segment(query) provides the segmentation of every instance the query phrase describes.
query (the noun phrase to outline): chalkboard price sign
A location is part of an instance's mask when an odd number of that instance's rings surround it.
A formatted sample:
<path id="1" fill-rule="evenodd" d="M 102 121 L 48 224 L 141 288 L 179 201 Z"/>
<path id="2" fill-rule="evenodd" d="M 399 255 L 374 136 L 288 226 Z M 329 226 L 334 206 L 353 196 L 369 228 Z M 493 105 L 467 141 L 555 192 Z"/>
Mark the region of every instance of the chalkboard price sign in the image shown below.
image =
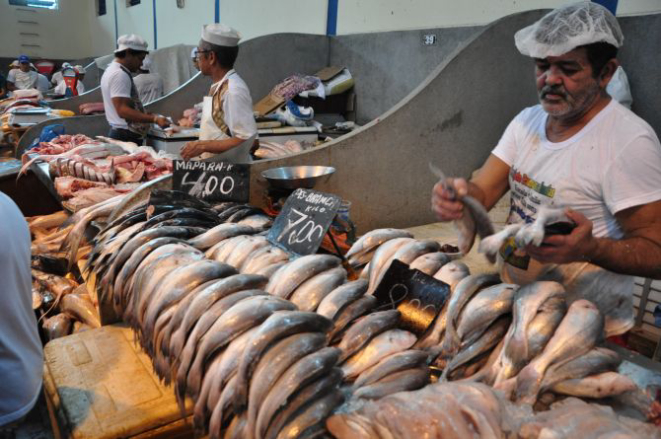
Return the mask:
<path id="1" fill-rule="evenodd" d="M 237 164 L 222 162 L 210 162 L 175 160 L 173 172 L 173 189 L 182 191 L 194 197 L 207 201 L 228 201 L 247 202 L 249 198 L 249 185 L 250 177 L 249 172 L 250 166 L 245 164 Z"/>
<path id="2" fill-rule="evenodd" d="M 398 260 L 393 260 L 374 293 L 377 300 L 377 310 L 396 309 L 400 311 L 400 327 L 421 336 L 427 331 L 441 311 L 450 293 L 450 289 L 447 284 L 415 269 L 410 269 L 408 265 Z"/>
<path id="3" fill-rule="evenodd" d="M 335 195 L 304 189 L 298 189 L 289 196 L 268 235 L 267 239 L 274 244 L 299 255 L 306 255 L 315 253 L 319 247 L 341 203 L 341 198 Z"/>

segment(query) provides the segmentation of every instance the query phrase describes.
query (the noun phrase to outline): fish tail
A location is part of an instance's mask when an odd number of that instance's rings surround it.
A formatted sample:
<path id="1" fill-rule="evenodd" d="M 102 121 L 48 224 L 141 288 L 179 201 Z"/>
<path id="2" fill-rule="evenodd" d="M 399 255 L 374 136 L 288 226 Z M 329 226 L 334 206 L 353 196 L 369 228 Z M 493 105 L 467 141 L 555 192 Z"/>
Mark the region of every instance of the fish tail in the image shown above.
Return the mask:
<path id="1" fill-rule="evenodd" d="M 507 344 L 505 348 L 505 353 L 511 362 L 515 364 L 519 364 L 523 362 L 527 359 L 528 355 L 528 345 L 526 335 L 524 331 L 516 331 L 513 335 Z"/>
<path id="2" fill-rule="evenodd" d="M 526 403 L 531 405 L 535 403 L 540 387 L 541 381 L 543 377 L 541 373 L 536 369 L 534 363 L 531 363 L 520 372 L 516 378 L 515 399 L 517 403 Z"/>

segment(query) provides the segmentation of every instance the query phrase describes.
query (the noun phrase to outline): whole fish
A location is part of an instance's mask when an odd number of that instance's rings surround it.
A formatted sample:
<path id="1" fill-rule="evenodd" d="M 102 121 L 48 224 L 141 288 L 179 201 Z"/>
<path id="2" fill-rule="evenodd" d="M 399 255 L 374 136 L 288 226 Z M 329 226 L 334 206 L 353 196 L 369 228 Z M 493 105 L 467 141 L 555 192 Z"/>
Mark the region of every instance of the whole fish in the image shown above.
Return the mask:
<path id="1" fill-rule="evenodd" d="M 312 255 L 303 256 L 285 265 L 274 274 L 267 286 L 266 291 L 272 294 L 283 298 L 287 300 L 293 291 L 305 281 L 322 272 L 340 265 L 341 260 L 335 256 L 331 255 L 326 255 L 316 254 Z"/>
<path id="2" fill-rule="evenodd" d="M 223 421 L 229 417 L 227 413 L 231 411 L 231 402 L 234 398 L 235 390 L 236 376 L 233 376 L 225 387 L 223 388 L 217 403 L 213 410 L 209 423 L 209 439 L 220 439 L 220 435 Z"/>
<path id="3" fill-rule="evenodd" d="M 225 244 L 222 248 L 217 251 L 213 259 L 220 262 L 225 262 L 238 246 L 243 243 L 249 240 L 250 236 L 248 235 L 239 235 L 232 238 L 227 239 Z"/>
<path id="4" fill-rule="evenodd" d="M 227 263 L 239 270 L 251 253 L 258 249 L 271 246 L 264 236 L 250 236 L 240 244 L 236 246 L 233 252 L 227 257 Z"/>
<path id="5" fill-rule="evenodd" d="M 386 242 L 377 249 L 369 265 L 369 286 L 368 290 L 370 293 L 374 291 L 377 285 L 377 280 L 380 279 L 381 273 L 385 264 L 389 262 L 397 250 L 407 243 L 415 241 L 413 238 L 395 238 Z"/>
<path id="6" fill-rule="evenodd" d="M 426 367 L 423 368 L 416 368 L 398 371 L 391 374 L 385 377 L 380 380 L 363 386 L 354 391 L 353 398 L 375 399 L 379 399 L 391 394 L 404 391 L 416 390 L 428 384 L 429 382 L 429 372 Z"/>
<path id="7" fill-rule="evenodd" d="M 253 374 L 249 389 L 247 424 L 249 432 L 254 433 L 258 412 L 262 402 L 278 379 L 294 364 L 304 357 L 320 350 L 326 345 L 326 338 L 324 334 L 316 332 L 314 333 L 302 333 L 290 336 L 276 343 L 262 358 L 258 363 Z"/>
<path id="8" fill-rule="evenodd" d="M 433 275 L 433 277 L 449 285 L 452 291 L 454 291 L 461 280 L 470 275 L 470 270 L 463 262 L 457 261 L 451 261 L 441 267 L 437 273 Z"/>
<path id="9" fill-rule="evenodd" d="M 45 318 L 43 322 L 43 328 L 49 341 L 58 338 L 68 335 L 71 331 L 72 327 L 72 321 L 70 317 L 65 314 L 61 313 L 53 316 L 54 317 Z"/>
<path id="10" fill-rule="evenodd" d="M 254 274 L 258 275 L 263 276 L 270 279 L 283 267 L 289 262 L 285 261 L 282 261 L 265 266 L 255 271 Z"/>
<path id="11" fill-rule="evenodd" d="M 338 369 L 333 367 L 327 375 L 313 381 L 298 392 L 292 399 L 271 421 L 264 437 L 268 439 L 275 439 L 284 426 L 295 417 L 298 412 L 315 401 L 324 396 L 338 391 L 338 385 L 342 380 L 342 372 Z"/>
<path id="12" fill-rule="evenodd" d="M 503 283 L 489 287 L 478 292 L 465 306 L 461 313 L 457 327 L 457 334 L 464 345 L 469 344 L 481 335 L 496 319 L 505 314 L 511 312 L 514 295 L 519 286 L 516 285 Z"/>
<path id="13" fill-rule="evenodd" d="M 345 255 L 348 260 L 359 254 L 369 252 L 380 246 L 387 241 L 397 238 L 413 238 L 413 236 L 410 232 L 400 229 L 385 228 L 381 229 L 376 229 L 369 232 L 364 235 L 356 241 Z"/>
<path id="14" fill-rule="evenodd" d="M 233 236 L 218 242 L 209 248 L 205 252 L 205 256 L 209 259 L 215 260 L 217 256 L 226 246 L 230 245 L 234 245 L 235 241 L 234 238 L 246 235 L 239 235 Z"/>
<path id="15" fill-rule="evenodd" d="M 77 294 L 72 293 L 64 296 L 61 300 L 60 308 L 62 313 L 86 324 L 94 328 L 99 328 L 101 325 L 97 309 L 92 305 L 90 301 Z"/>
<path id="16" fill-rule="evenodd" d="M 417 269 L 430 276 L 434 276 L 441 268 L 444 265 L 451 261 L 451 257 L 445 253 L 438 251 L 440 252 L 433 252 L 421 255 L 410 264 L 410 269 Z"/>
<path id="17" fill-rule="evenodd" d="M 293 292 L 289 300 L 296 304 L 299 309 L 303 311 L 315 311 L 323 298 L 335 289 L 346 282 L 347 278 L 346 270 L 340 266 L 318 274 L 304 282 Z"/>
<path id="18" fill-rule="evenodd" d="M 558 366 L 551 366 L 547 371 L 542 382 L 541 389 L 542 392 L 552 387 L 556 384 L 564 381 L 583 378 L 587 376 L 599 374 L 604 372 L 616 370 L 622 360 L 617 353 L 609 349 L 601 347 L 596 347 L 583 355 L 575 359 Z"/>
<path id="19" fill-rule="evenodd" d="M 263 247 L 250 254 L 248 258 L 240 269 L 241 273 L 253 274 L 258 272 L 259 270 L 276 263 L 288 261 L 289 257 L 284 251 L 274 246 L 266 246 L 268 247 Z"/>
<path id="20" fill-rule="evenodd" d="M 121 201 L 115 205 L 110 214 L 107 221 L 111 222 L 115 219 L 132 210 L 139 206 L 146 204 L 152 191 L 162 189 L 168 190 L 172 189 L 172 174 L 167 174 L 147 182 L 136 189 L 127 195 L 122 197 Z"/>
<path id="21" fill-rule="evenodd" d="M 57 306 L 62 298 L 74 291 L 78 285 L 77 283 L 67 278 L 42 272 L 38 270 L 32 269 L 31 272 L 33 278 L 44 288 L 50 292 L 56 297 L 53 306 Z"/>
<path id="22" fill-rule="evenodd" d="M 26 221 L 27 221 L 31 230 L 34 228 L 41 228 L 48 229 L 61 226 L 65 222 L 69 216 L 63 209 L 59 211 L 48 215 L 42 215 L 31 217 L 26 217 Z"/>
<path id="23" fill-rule="evenodd" d="M 342 311 L 347 306 L 363 296 L 364 296 L 368 288 L 368 281 L 363 279 L 358 280 L 346 283 L 338 287 L 326 296 L 322 300 L 317 308 L 316 312 L 334 321 L 336 315 Z"/>
<path id="24" fill-rule="evenodd" d="M 327 417 L 343 402 L 344 398 L 341 392 L 334 391 L 321 397 L 312 403 L 303 411 L 286 425 L 280 431 L 276 437 L 278 439 L 284 439 L 324 437 L 327 431 L 324 424 Z"/>
<path id="25" fill-rule="evenodd" d="M 275 342 L 290 335 L 302 332 L 317 332 L 326 333 L 332 325 L 331 321 L 320 315 L 313 312 L 293 311 L 280 311 L 273 314 L 264 321 L 257 332 L 251 339 L 248 346 L 241 357 L 240 363 L 237 373 L 237 393 L 234 403 L 235 410 L 238 414 L 243 410 L 247 403 L 249 385 L 252 374 L 257 364 L 268 348 Z"/>
<path id="26" fill-rule="evenodd" d="M 517 377 L 516 396 L 517 401 L 534 404 L 545 373 L 548 367 L 554 364 L 562 364 L 582 355 L 592 349 L 603 333 L 604 319 L 594 304 L 588 301 L 580 299 L 571 304 L 566 315 L 561 322 L 554 335 L 549 341 L 542 353 L 523 368 Z"/>
<path id="27" fill-rule="evenodd" d="M 597 375 L 563 381 L 555 384 L 550 388 L 555 392 L 560 394 L 585 398 L 603 398 L 618 395 L 638 389 L 637 385 L 630 378 L 615 372 L 610 371 L 601 373 Z"/>
<path id="28" fill-rule="evenodd" d="M 191 364 L 190 370 L 180 367 L 177 374 L 177 387 L 179 396 L 183 397 L 185 390 L 195 399 L 199 393 L 204 367 L 208 359 L 215 353 L 222 349 L 235 338 L 247 330 L 260 324 L 274 312 L 278 310 L 292 310 L 296 307 L 289 302 L 274 296 L 260 296 L 245 300 L 235 305 L 218 319 L 201 340 L 194 360 Z"/>
<path id="29" fill-rule="evenodd" d="M 384 358 L 374 365 L 365 370 L 358 376 L 353 385 L 353 389 L 357 389 L 364 386 L 374 383 L 397 372 L 405 370 L 419 368 L 426 365 L 428 354 L 423 351 L 410 349 L 393 354 Z"/>
<path id="30" fill-rule="evenodd" d="M 458 283 L 455 291 L 450 297 L 447 306 L 447 313 L 445 331 L 445 335 L 442 346 L 442 358 L 453 357 L 458 351 L 461 345 L 461 340 L 457 332 L 456 327 L 460 313 L 466 305 L 480 289 L 498 283 L 499 279 L 497 275 L 489 274 L 483 274 L 479 275 L 472 275 L 465 278 Z"/>
<path id="31" fill-rule="evenodd" d="M 268 280 L 264 277 L 255 275 L 237 274 L 221 279 L 215 281 L 199 292 L 186 307 L 181 307 L 173 319 L 176 330 L 171 337 L 168 352 L 177 357 L 178 357 L 182 350 L 189 334 L 200 317 L 215 303 L 221 299 L 239 291 L 258 289 L 263 288 Z M 178 320 L 182 322 L 178 326 L 176 323 Z"/>
<path id="32" fill-rule="evenodd" d="M 358 299 L 344 308 L 341 312 L 336 315 L 333 321 L 333 326 L 328 335 L 329 341 L 333 341 L 336 337 L 340 336 L 343 332 L 353 321 L 371 311 L 377 305 L 377 299 L 373 296 L 367 295 Z"/>
<path id="33" fill-rule="evenodd" d="M 346 379 L 351 380 L 359 375 L 368 368 L 378 363 L 381 359 L 398 352 L 404 351 L 412 347 L 416 340 L 416 336 L 407 331 L 396 329 L 391 329 L 376 336 L 360 351 L 346 361 L 342 366 Z"/>
<path id="34" fill-rule="evenodd" d="M 393 328 L 397 325 L 400 314 L 398 310 L 387 310 L 369 314 L 356 320 L 348 329 L 345 333 L 341 341 L 337 346 L 342 352 L 339 359 L 340 363 L 360 350 L 373 338 L 379 334 Z"/>
<path id="35" fill-rule="evenodd" d="M 259 230 L 268 229 L 273 224 L 273 220 L 269 217 L 264 215 L 258 214 L 250 215 L 244 218 L 236 223 L 240 225 L 245 225 L 253 228 Z"/>
<path id="36" fill-rule="evenodd" d="M 189 240 L 189 244 L 198 249 L 204 251 L 212 247 L 218 243 L 230 238 L 241 235 L 250 235 L 255 233 L 258 231 L 249 226 L 227 223 L 222 223 L 210 229 L 206 232 L 194 238 Z"/>
<path id="37" fill-rule="evenodd" d="M 307 384 L 318 378 L 326 375 L 335 365 L 339 356 L 339 350 L 335 348 L 324 348 L 301 359 L 291 367 L 279 378 L 263 401 L 259 410 L 255 426 L 254 435 L 255 439 L 260 439 L 264 438 L 268 427 L 276 414 L 291 401 L 296 392 Z"/>

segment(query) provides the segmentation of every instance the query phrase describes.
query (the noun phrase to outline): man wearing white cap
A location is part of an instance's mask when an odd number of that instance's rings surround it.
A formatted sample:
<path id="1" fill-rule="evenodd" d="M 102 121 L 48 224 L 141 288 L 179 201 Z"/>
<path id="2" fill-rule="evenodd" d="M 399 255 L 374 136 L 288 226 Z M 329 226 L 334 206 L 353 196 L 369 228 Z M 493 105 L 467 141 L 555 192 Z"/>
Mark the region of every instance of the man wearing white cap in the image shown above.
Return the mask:
<path id="1" fill-rule="evenodd" d="M 134 82 L 141 100 L 145 105 L 163 96 L 163 81 L 159 74 L 151 72 L 151 60 L 149 56 L 146 56 L 140 68 L 139 74 L 134 78 Z"/>
<path id="2" fill-rule="evenodd" d="M 257 130 L 252 108 L 252 99 L 248 87 L 233 68 L 238 52 L 238 44 L 240 37 L 237 31 L 223 24 L 212 24 L 204 26 L 197 54 L 200 71 L 207 76 L 211 76 L 213 83 L 208 96 L 204 98 L 199 141 L 188 142 L 181 150 L 181 156 L 185 159 L 195 158 L 220 160 L 236 163 L 251 163 L 250 152 L 257 135 Z"/>
<path id="3" fill-rule="evenodd" d="M 152 122 L 164 128 L 170 125 L 169 121 L 163 116 L 145 112 L 132 77 L 131 72 L 137 72 L 148 53 L 146 41 L 137 35 L 122 35 L 118 40 L 118 48 L 114 51 L 115 59 L 107 67 L 101 79 L 101 85 L 105 114 L 111 128 L 108 136 L 117 140 L 141 144 Z"/>
<path id="4" fill-rule="evenodd" d="M 442 221 L 461 219 L 463 206 L 443 185 L 452 185 L 459 195 L 470 194 L 489 209 L 511 188 L 509 224 L 514 225 L 533 222 L 541 208 L 552 206 L 564 207 L 564 220 L 576 227 L 554 235 L 548 234 L 540 245 L 522 245 L 528 240 L 511 238 L 500 247 L 501 274 L 504 281 L 522 284 L 541 279 L 558 281 L 565 286 L 568 301 L 585 298 L 595 303 L 605 317 L 605 331 L 608 336 L 622 334 L 633 326 L 633 276 L 661 278 L 661 185 L 661 143 L 649 124 L 607 95 L 606 88 L 618 65 L 616 55 L 624 40 L 617 19 L 605 7 L 592 2 L 582 2 L 556 9 L 532 25 L 517 32 L 515 42 L 519 52 L 534 59 L 536 81 L 540 104 L 523 110 L 509 125 L 489 158 L 472 180 L 449 179 L 434 186 L 431 207 Z"/>
<path id="5" fill-rule="evenodd" d="M 81 66 L 74 66 L 69 65 L 63 69 L 61 73 L 62 79 L 54 89 L 54 95 L 65 95 L 76 96 L 84 93 L 85 89 L 82 80 L 85 74 L 85 69 Z M 72 93 L 75 86 L 76 93 Z M 70 93 L 66 93 L 68 89 Z"/>

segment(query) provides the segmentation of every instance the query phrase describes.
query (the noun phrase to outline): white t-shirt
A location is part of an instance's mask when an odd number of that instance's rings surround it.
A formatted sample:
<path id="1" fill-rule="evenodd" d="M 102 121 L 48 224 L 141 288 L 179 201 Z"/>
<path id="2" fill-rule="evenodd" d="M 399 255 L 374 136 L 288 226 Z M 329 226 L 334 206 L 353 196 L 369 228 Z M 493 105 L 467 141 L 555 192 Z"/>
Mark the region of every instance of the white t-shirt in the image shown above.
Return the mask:
<path id="1" fill-rule="evenodd" d="M 61 70 L 54 73 L 51 78 L 51 83 L 54 85 L 59 85 L 63 80 L 63 75 Z"/>
<path id="2" fill-rule="evenodd" d="M 569 139 L 562 142 L 552 143 L 546 137 L 547 114 L 540 105 L 524 109 L 510 124 L 492 153 L 510 166 L 511 207 L 508 223 L 532 222 L 540 205 L 553 205 L 566 206 L 580 212 L 593 222 L 593 236 L 617 239 L 623 238 L 623 232 L 613 215 L 617 212 L 661 199 L 661 145 L 652 128 L 638 116 L 612 99 L 609 104 L 580 131 Z M 511 239 L 501 250 L 501 256 L 504 260 L 502 274 L 504 281 L 524 284 L 537 279 L 553 279 L 564 284 L 571 300 L 582 297 L 595 302 L 606 317 L 606 331 L 609 336 L 625 332 L 633 326 L 633 277 L 609 272 L 589 263 L 553 264 L 542 265 L 515 248 Z"/>
<path id="3" fill-rule="evenodd" d="M 38 74 L 37 72 L 31 70 L 27 72 L 24 72 L 19 69 L 13 69 L 8 72 L 7 81 L 13 83 L 16 88 L 21 90 L 33 88 L 37 88 Z"/>
<path id="4" fill-rule="evenodd" d="M 54 89 L 54 94 L 59 95 L 64 95 L 66 91 L 67 87 L 67 86 L 64 80 L 62 80 Z M 76 88 L 79 95 L 83 93 L 84 93 L 85 89 L 84 85 L 81 80 L 78 80 Z"/>
<path id="5" fill-rule="evenodd" d="M 26 222 L 18 208 L 9 197 L 0 192 L 0 241 L 3 245 L 0 249 L 0 293 L 2 297 L 2 315 L 0 319 L 0 426 L 16 421 L 28 413 L 36 402 L 42 385 L 43 363 L 42 347 L 38 332 L 37 322 L 32 306 L 30 256 L 30 233 Z"/>
<path id="6" fill-rule="evenodd" d="M 108 65 L 102 76 L 101 81 L 101 87 L 105 113 L 106 118 L 110 126 L 114 128 L 128 129 L 128 125 L 126 121 L 119 116 L 112 101 L 113 97 L 131 98 L 131 79 L 129 70 L 119 64 L 115 60 Z"/>
<path id="7" fill-rule="evenodd" d="M 257 133 L 256 123 L 254 117 L 252 100 L 248 86 L 245 82 L 234 70 L 230 70 L 223 79 L 218 86 L 220 87 L 225 79 L 228 83 L 228 88 L 222 100 L 222 104 L 224 116 L 224 120 L 232 135 L 241 139 L 248 139 Z"/>
<path id="8" fill-rule="evenodd" d="M 151 102 L 163 96 L 163 81 L 159 74 L 153 73 L 145 73 L 135 76 L 133 80 L 139 95 L 141 101 L 143 105 Z"/>

